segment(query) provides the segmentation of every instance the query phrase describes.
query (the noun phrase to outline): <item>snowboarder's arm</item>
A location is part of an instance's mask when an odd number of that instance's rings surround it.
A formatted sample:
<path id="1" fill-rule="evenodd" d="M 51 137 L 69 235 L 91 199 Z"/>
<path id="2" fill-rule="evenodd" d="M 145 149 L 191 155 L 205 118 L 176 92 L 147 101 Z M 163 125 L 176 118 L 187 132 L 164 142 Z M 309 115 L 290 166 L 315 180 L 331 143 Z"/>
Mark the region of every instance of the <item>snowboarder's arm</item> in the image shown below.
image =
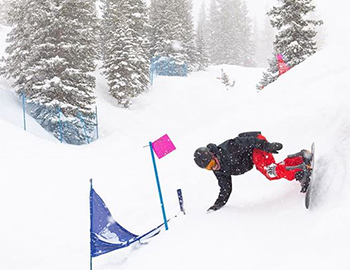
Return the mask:
<path id="1" fill-rule="evenodd" d="M 271 143 L 267 142 L 266 140 L 257 138 L 252 136 L 248 136 L 244 137 L 238 137 L 232 140 L 231 141 L 230 146 L 232 147 L 236 147 L 238 152 L 249 151 L 247 150 L 252 149 L 256 148 L 270 153 L 278 153 L 277 151 L 282 149 L 283 145 L 280 143 L 275 142 Z"/>
<path id="2" fill-rule="evenodd" d="M 209 212 L 218 210 L 226 204 L 231 194 L 232 190 L 232 180 L 230 175 L 220 174 L 216 174 L 216 178 L 217 177 L 219 182 L 220 190 L 218 197 L 213 206 L 211 206 L 208 210 Z"/>

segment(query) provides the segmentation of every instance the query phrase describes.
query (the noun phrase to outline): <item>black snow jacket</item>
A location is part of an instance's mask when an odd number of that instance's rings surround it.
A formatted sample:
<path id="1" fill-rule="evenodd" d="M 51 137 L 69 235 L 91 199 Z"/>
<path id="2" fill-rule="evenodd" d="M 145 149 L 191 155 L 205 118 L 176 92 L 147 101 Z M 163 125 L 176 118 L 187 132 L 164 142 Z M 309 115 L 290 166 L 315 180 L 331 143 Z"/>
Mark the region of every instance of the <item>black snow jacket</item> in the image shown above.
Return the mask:
<path id="1" fill-rule="evenodd" d="M 227 140 L 218 146 L 212 143 L 207 145 L 207 147 L 215 156 L 219 160 L 221 168 L 217 171 L 213 171 L 218 181 L 220 189 L 219 195 L 213 206 L 208 209 L 217 210 L 226 204 L 232 191 L 232 180 L 231 175 L 241 175 L 252 169 L 254 165 L 252 157 L 253 151 L 256 148 L 269 152 L 270 143 L 265 140 L 256 138 L 261 132 L 248 132 L 246 133 L 242 133 L 236 138 Z"/>

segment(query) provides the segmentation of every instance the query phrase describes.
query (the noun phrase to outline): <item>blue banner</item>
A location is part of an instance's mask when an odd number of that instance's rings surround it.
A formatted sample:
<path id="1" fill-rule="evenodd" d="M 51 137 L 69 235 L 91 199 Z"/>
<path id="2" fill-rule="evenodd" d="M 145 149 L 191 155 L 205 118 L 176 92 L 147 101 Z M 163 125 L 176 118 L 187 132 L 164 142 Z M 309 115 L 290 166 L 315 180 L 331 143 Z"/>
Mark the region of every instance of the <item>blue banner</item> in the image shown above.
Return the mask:
<path id="1" fill-rule="evenodd" d="M 130 232 L 124 228 L 114 220 L 109 210 L 99 195 L 96 193 L 91 184 L 90 197 L 90 218 L 91 222 L 90 235 L 91 257 L 96 257 L 114 250 L 126 247 L 135 242 L 147 239 L 156 235 L 159 233 L 161 228 L 165 224 L 163 224 L 141 236 L 136 235 Z"/>

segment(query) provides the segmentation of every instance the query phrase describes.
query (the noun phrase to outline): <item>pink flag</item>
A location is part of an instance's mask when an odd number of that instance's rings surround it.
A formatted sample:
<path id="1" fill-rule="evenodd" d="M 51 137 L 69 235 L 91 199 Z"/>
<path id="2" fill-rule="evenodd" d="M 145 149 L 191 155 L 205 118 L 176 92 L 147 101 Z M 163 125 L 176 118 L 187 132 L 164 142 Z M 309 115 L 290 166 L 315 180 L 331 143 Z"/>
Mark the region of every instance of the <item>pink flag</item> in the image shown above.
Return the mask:
<path id="1" fill-rule="evenodd" d="M 283 74 L 289 70 L 290 68 L 284 61 L 282 55 L 280 54 L 277 55 L 278 64 L 279 76 Z"/>
<path id="2" fill-rule="evenodd" d="M 152 143 L 152 147 L 154 151 L 159 159 L 165 156 L 171 152 L 176 149 L 174 145 L 167 134 L 165 134 L 165 135 L 158 139 Z"/>

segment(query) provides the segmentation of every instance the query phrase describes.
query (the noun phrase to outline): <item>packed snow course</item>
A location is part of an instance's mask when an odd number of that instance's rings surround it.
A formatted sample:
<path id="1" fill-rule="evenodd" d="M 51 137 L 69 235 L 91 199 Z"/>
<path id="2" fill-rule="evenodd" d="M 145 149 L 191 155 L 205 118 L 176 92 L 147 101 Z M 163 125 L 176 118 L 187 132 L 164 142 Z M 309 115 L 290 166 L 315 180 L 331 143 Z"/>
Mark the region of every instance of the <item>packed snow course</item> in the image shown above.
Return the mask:
<path id="1" fill-rule="evenodd" d="M 350 69 L 346 59 L 350 59 L 349 38 L 347 42 L 331 44 L 282 76 L 262 91 L 256 92 L 255 85 L 260 79 L 263 69 L 247 68 L 232 66 L 214 66 L 205 71 L 192 73 L 187 77 L 157 77 L 149 91 L 136 99 L 130 109 L 119 108 L 108 94 L 107 86 L 99 71 L 96 72 L 100 138 L 89 145 L 75 146 L 60 143 L 27 115 L 27 131 L 23 130 L 22 107 L 8 80 L 0 78 L 0 197 L 1 221 L 0 268 L 6 270 L 24 269 L 29 270 L 81 270 L 89 268 L 89 178 L 94 179 L 94 187 L 107 205 L 116 221 L 134 234 L 142 234 L 163 222 L 149 148 L 144 146 L 167 133 L 178 149 L 157 162 L 166 211 L 169 218 L 179 213 L 176 189 L 182 188 L 187 215 L 179 215 L 170 222 L 168 231 L 163 231 L 144 245 L 136 245 L 101 256 L 93 260 L 94 269 L 112 270 L 161 269 L 200 269 L 281 270 L 327 269 L 350 270 L 350 232 L 349 166 L 350 154 L 350 83 L 348 76 Z M 193 153 L 196 148 L 211 142 L 218 144 L 242 132 L 260 130 L 269 140 L 283 143 L 284 147 L 275 157 L 278 162 L 288 155 L 316 143 L 316 164 L 315 179 L 320 182 L 320 192 L 313 208 L 309 211 L 304 208 L 304 197 L 297 182 L 284 180 L 269 181 L 255 169 L 241 176 L 233 178 L 233 192 L 227 205 L 219 211 L 207 215 L 206 210 L 214 203 L 219 191 L 216 179 L 212 173 L 198 168 L 193 161 Z M 236 84 L 233 88 L 224 86 L 218 78 L 222 68 Z M 0 41 L 4 40 L 8 28 L 0 27 Z M 2 55 L 5 46 L 2 42 L 0 47 Z"/>

